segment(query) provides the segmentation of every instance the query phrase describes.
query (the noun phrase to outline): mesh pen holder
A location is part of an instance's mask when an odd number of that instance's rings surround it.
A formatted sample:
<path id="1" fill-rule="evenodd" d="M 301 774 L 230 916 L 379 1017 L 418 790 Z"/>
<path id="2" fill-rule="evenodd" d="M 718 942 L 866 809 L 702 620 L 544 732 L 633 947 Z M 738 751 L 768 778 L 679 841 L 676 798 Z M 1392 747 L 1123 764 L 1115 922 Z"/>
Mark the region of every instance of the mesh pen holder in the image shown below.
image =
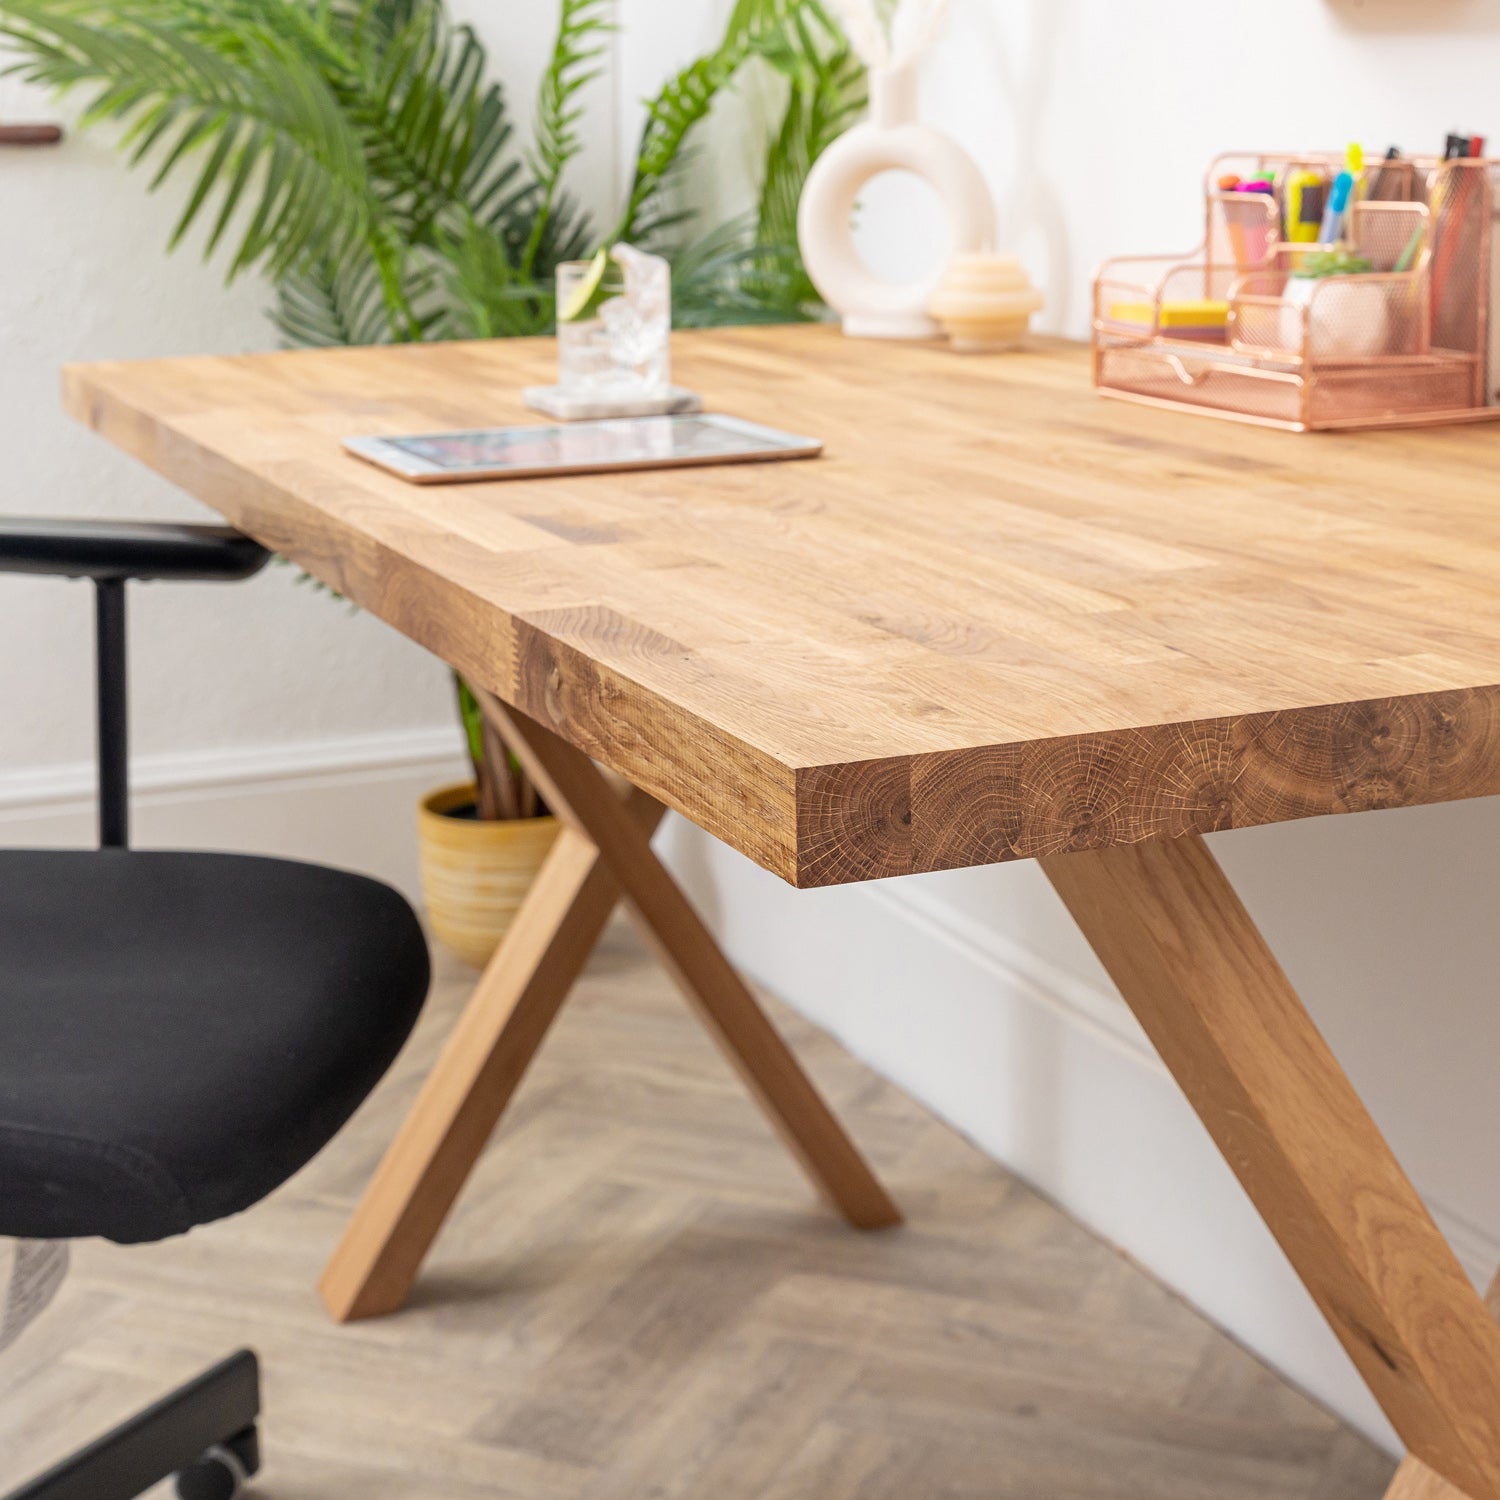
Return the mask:
<path id="1" fill-rule="evenodd" d="M 1189 257 L 1126 257 L 1105 262 L 1095 280 L 1093 330 L 1094 379 L 1101 394 L 1298 431 L 1423 425 L 1500 417 L 1500 406 L 1489 404 L 1492 216 L 1500 163 L 1476 159 L 1415 159 L 1374 164 L 1359 174 L 1345 223 L 1344 242 L 1369 271 L 1316 276 L 1309 274 L 1328 247 L 1282 240 L 1285 185 L 1300 173 L 1330 183 L 1344 165 L 1342 153 L 1304 155 L 1236 154 L 1215 160 L 1206 178 L 1204 247 Z M 1251 182 L 1275 172 L 1278 194 L 1221 191 L 1217 184 L 1230 173 Z"/>

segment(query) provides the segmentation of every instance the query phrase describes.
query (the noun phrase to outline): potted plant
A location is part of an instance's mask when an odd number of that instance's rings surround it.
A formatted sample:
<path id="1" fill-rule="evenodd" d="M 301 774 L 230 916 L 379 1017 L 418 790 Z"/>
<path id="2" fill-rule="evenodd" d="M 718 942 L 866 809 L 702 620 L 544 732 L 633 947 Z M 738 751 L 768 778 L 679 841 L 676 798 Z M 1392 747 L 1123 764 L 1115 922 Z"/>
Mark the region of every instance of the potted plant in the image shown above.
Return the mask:
<path id="1" fill-rule="evenodd" d="M 448 946 L 476 967 L 486 963 L 503 937 L 560 829 L 516 758 L 505 748 L 462 678 L 454 676 L 473 779 L 433 790 L 418 805 L 419 861 L 425 902 L 433 931 Z"/>
<path id="2" fill-rule="evenodd" d="M 471 28 L 453 23 L 442 0 L 0 0 L 0 31 L 30 81 L 91 95 L 84 122 L 114 121 L 131 162 L 155 164 L 153 184 L 188 176 L 192 186 L 171 243 L 203 221 L 209 256 L 224 248 L 231 277 L 255 267 L 275 288 L 274 319 L 287 344 L 320 346 L 548 333 L 554 326 L 553 268 L 627 239 L 672 261 L 676 326 L 795 320 L 822 312 L 796 252 L 796 206 L 809 166 L 864 106 L 864 70 L 819 0 L 738 0 L 720 45 L 669 79 L 648 109 L 629 192 L 609 235 L 599 236 L 564 188 L 566 170 L 582 149 L 580 92 L 598 71 L 613 13 L 610 0 L 561 0 L 557 38 L 541 83 L 530 150 L 517 150 L 504 95 Z M 433 792 L 419 807 L 424 890 L 436 933 L 475 964 L 487 960 L 556 835 L 556 823 L 458 681 L 458 702 L 475 781 Z M 753 66 L 780 90 L 767 136 L 756 211 L 694 238 L 674 180 L 682 174 L 684 143 L 723 89 Z"/>

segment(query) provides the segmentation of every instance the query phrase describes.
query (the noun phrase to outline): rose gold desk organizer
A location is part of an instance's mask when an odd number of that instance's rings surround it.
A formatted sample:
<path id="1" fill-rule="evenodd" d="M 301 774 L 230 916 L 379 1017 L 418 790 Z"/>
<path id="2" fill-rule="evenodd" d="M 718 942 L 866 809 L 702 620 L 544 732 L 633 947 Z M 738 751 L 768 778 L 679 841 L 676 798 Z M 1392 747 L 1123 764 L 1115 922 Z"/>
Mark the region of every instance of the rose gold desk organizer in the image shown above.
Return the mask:
<path id="1" fill-rule="evenodd" d="M 1489 337 L 1492 219 L 1500 161 L 1414 159 L 1368 165 L 1355 188 L 1344 239 L 1374 270 L 1298 282 L 1292 275 L 1302 257 L 1323 247 L 1280 242 L 1280 202 L 1266 195 L 1220 191 L 1216 183 L 1230 172 L 1249 182 L 1275 171 L 1278 187 L 1299 169 L 1315 168 L 1330 182 L 1345 163 L 1340 154 L 1237 154 L 1218 158 L 1207 176 L 1205 246 L 1191 258 L 1137 257 L 1107 261 L 1095 280 L 1093 339 L 1095 385 L 1105 395 L 1299 431 L 1423 425 L 1500 417 L 1500 406 L 1490 405 Z M 1195 301 L 1228 302 L 1224 338 L 1189 337 L 1162 322 L 1163 304 Z M 1420 231 L 1419 248 L 1407 271 L 1393 269 Z"/>

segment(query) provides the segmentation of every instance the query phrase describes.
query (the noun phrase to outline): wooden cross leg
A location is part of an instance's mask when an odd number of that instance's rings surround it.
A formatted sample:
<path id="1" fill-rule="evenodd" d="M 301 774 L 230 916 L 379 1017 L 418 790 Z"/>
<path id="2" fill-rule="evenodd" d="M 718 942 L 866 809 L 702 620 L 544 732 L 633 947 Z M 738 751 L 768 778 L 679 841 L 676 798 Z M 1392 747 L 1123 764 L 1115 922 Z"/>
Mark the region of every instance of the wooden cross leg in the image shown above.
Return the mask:
<path id="1" fill-rule="evenodd" d="M 1193 837 L 1045 858 L 1043 867 L 1411 1453 L 1390 1493 L 1397 1500 L 1500 1500 L 1500 1332 L 1202 839 Z"/>
<path id="2" fill-rule="evenodd" d="M 340 1321 L 389 1313 L 402 1305 L 428 1251 L 621 895 L 663 962 L 816 1188 L 854 1227 L 881 1228 L 901 1222 L 898 1210 L 651 848 L 650 838 L 664 811 L 639 789 L 621 795 L 588 757 L 540 725 L 480 693 L 481 706 L 565 826 L 371 1183 L 319 1283 L 330 1314 Z"/>

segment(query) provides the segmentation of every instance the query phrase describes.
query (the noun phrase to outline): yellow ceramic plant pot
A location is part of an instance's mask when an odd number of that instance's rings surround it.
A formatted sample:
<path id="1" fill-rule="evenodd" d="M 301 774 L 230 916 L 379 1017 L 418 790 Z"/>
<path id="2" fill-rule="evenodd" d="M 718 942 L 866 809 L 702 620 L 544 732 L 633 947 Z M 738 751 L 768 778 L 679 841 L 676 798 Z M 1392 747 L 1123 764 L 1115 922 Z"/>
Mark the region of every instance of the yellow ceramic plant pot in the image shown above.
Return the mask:
<path id="1" fill-rule="evenodd" d="M 495 952 L 560 830 L 554 816 L 508 821 L 485 821 L 451 816 L 452 811 L 475 802 L 475 786 L 471 783 L 440 788 L 423 799 L 418 808 L 419 859 L 422 884 L 431 925 L 438 938 L 471 964 L 481 968 Z"/>

